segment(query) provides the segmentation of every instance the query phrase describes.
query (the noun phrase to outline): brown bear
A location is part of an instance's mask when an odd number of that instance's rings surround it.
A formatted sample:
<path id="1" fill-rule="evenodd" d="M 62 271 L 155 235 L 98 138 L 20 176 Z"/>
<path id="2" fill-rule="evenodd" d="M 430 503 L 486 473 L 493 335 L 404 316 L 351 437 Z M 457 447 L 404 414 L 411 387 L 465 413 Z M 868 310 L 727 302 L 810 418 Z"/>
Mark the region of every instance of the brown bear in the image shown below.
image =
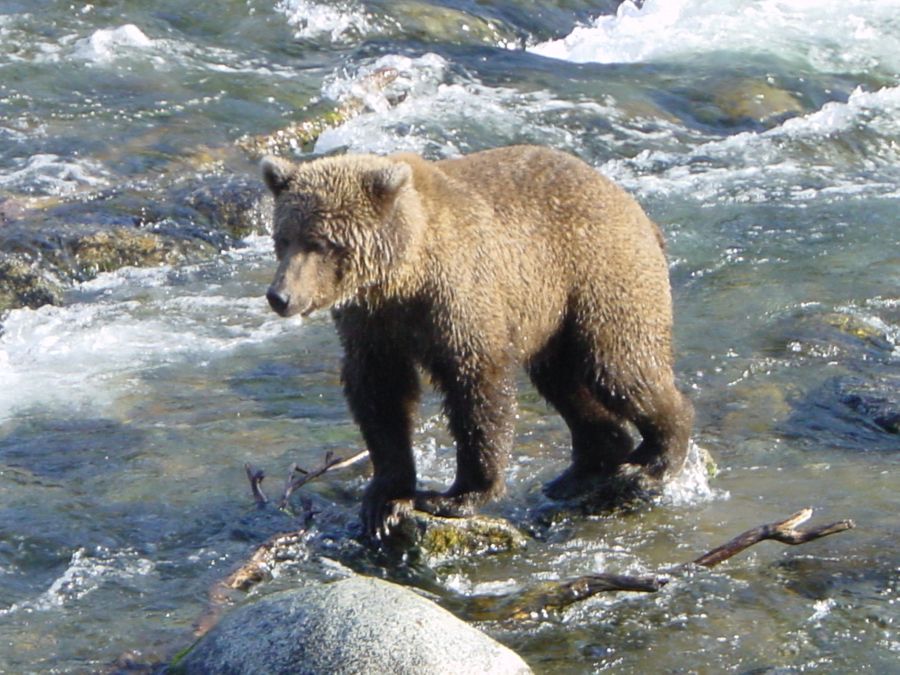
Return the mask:
<path id="1" fill-rule="evenodd" d="M 274 238 L 278 267 L 266 299 L 282 317 L 330 307 L 345 352 L 342 379 L 349 406 L 370 452 L 375 474 L 365 492 L 361 514 L 364 530 L 377 539 L 388 532 L 400 511 L 410 506 L 439 515 L 464 516 L 504 490 L 504 472 L 514 439 L 517 366 L 522 363 L 540 394 L 562 415 L 572 433 L 572 465 L 545 490 L 554 499 L 572 495 L 589 479 L 636 467 L 653 480 L 665 480 L 682 470 L 694 411 L 676 387 L 673 374 L 671 293 L 662 235 L 633 198 L 584 162 L 558 150 L 516 145 L 432 163 L 412 154 L 328 157 L 297 165 L 273 157 L 262 160 L 263 178 L 274 195 Z M 417 368 L 425 369 L 444 396 L 444 407 L 457 448 L 457 473 L 453 485 L 444 493 L 417 492 L 411 434 L 420 388 Z M 638 430 L 642 439 L 635 449 L 628 422 Z"/>

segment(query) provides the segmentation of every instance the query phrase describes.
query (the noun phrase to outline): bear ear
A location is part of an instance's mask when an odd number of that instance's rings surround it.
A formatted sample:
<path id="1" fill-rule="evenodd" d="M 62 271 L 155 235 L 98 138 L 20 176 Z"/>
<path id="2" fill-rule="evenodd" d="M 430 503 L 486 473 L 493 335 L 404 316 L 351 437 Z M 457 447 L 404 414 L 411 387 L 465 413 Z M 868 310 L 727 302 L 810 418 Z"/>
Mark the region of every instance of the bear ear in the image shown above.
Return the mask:
<path id="1" fill-rule="evenodd" d="M 373 171 L 369 174 L 369 186 L 372 193 L 375 198 L 384 202 L 392 201 L 400 190 L 412 177 L 412 168 L 406 162 L 398 162 Z"/>
<path id="2" fill-rule="evenodd" d="M 286 189 L 295 171 L 294 165 L 288 161 L 274 156 L 266 156 L 262 160 L 260 165 L 264 181 L 272 193 L 277 196 Z"/>

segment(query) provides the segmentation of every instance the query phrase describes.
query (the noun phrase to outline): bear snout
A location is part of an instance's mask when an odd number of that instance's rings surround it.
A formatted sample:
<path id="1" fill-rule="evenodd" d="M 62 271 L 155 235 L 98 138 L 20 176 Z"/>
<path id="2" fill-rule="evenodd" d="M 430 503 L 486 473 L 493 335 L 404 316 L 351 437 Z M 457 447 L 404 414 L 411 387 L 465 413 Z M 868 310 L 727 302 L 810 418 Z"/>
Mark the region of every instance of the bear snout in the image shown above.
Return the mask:
<path id="1" fill-rule="evenodd" d="M 290 297 L 286 292 L 280 291 L 273 287 L 270 287 L 266 294 L 266 298 L 270 306 L 275 312 L 284 317 L 288 315 L 288 310 L 290 303 Z"/>

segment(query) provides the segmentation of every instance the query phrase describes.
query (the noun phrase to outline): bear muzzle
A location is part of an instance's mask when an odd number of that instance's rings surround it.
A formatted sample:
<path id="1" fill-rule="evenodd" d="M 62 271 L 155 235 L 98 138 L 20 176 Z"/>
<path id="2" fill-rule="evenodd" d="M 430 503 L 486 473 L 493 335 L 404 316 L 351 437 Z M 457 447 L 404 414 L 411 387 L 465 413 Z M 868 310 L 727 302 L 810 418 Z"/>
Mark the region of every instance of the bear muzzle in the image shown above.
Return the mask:
<path id="1" fill-rule="evenodd" d="M 299 314 L 304 317 L 312 313 L 317 307 L 313 301 L 309 301 L 305 303 L 299 303 L 293 300 L 290 294 L 282 290 L 278 290 L 275 286 L 271 286 L 266 293 L 266 298 L 270 306 L 276 313 L 285 318 Z"/>
<path id="2" fill-rule="evenodd" d="M 288 312 L 290 305 L 290 297 L 287 293 L 280 291 L 271 286 L 266 293 L 266 298 L 271 308 L 278 314 L 283 317 L 288 316 Z"/>

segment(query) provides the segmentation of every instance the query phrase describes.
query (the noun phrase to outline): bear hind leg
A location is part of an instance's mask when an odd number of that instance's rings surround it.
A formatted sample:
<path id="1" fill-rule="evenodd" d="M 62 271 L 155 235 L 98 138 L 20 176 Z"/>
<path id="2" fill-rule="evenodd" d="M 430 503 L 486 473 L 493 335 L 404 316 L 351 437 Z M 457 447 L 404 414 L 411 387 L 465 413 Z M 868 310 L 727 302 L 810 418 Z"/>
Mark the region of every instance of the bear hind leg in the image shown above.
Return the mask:
<path id="1" fill-rule="evenodd" d="M 642 437 L 641 443 L 627 459 L 628 464 L 637 465 L 649 477 L 655 480 L 667 480 L 679 474 L 683 467 L 687 455 L 694 414 L 693 405 L 671 384 L 655 392 L 650 398 L 649 404 L 638 409 L 633 419 Z"/>
<path id="2" fill-rule="evenodd" d="M 560 344 L 558 349 L 546 352 L 528 368 L 530 376 L 539 393 L 560 413 L 570 430 L 572 445 L 572 463 L 563 473 L 543 487 L 545 494 L 550 498 L 560 500 L 571 499 L 594 489 L 598 481 L 611 477 L 628 458 L 635 444 L 624 418 L 610 409 L 589 385 L 583 360 L 574 355 L 571 350 Z"/>

